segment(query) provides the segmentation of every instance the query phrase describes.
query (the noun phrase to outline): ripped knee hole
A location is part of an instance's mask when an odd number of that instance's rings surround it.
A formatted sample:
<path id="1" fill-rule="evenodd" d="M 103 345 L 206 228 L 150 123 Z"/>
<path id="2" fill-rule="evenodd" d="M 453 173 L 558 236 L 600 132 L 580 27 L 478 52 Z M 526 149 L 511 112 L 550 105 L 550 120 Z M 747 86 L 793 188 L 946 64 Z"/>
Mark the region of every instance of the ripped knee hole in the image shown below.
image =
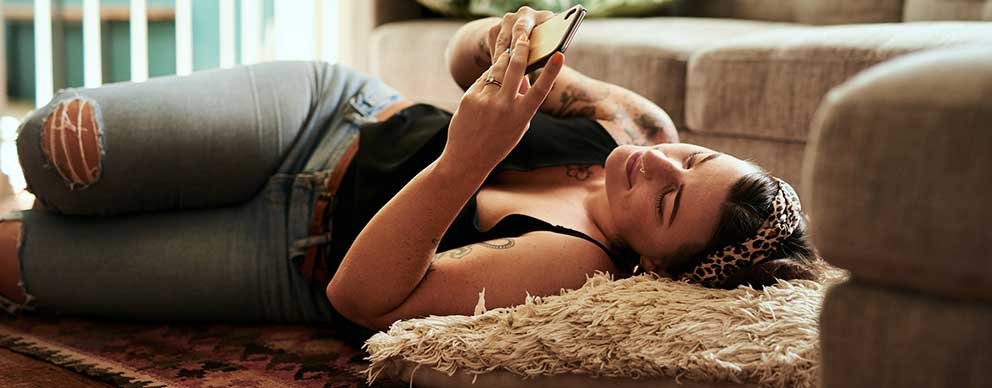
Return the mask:
<path id="1" fill-rule="evenodd" d="M 71 190 L 81 190 L 96 182 L 100 177 L 102 156 L 101 131 L 97 116 L 97 108 L 93 100 L 77 97 L 63 101 L 49 114 L 44 122 L 41 134 L 41 147 L 47 162 L 56 169 Z"/>

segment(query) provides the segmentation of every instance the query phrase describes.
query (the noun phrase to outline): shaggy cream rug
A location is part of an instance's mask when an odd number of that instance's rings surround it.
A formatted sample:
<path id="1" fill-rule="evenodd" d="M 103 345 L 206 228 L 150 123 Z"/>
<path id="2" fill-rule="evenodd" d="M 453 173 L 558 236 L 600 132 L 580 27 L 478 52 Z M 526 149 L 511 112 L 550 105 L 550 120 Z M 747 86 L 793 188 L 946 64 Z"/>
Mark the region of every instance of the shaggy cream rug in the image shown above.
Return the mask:
<path id="1" fill-rule="evenodd" d="M 527 297 L 524 305 L 485 311 L 483 291 L 475 316 L 435 316 L 396 322 L 387 333 L 376 334 L 365 343 L 371 365 L 366 371 L 369 383 L 374 382 L 392 360 L 402 359 L 452 375 L 458 371 L 477 375 L 500 369 L 526 377 L 566 374 L 580 374 L 596 377 L 642 378 L 665 377 L 701 382 L 725 382 L 748 383 L 766 387 L 814 387 L 818 385 L 818 316 L 824 293 L 828 286 L 844 279 L 847 273 L 827 267 L 821 282 L 805 280 L 781 281 L 760 291 L 746 286 L 731 290 L 715 290 L 652 275 L 642 275 L 614 281 L 609 274 L 595 274 L 579 289 L 548 297 Z"/>

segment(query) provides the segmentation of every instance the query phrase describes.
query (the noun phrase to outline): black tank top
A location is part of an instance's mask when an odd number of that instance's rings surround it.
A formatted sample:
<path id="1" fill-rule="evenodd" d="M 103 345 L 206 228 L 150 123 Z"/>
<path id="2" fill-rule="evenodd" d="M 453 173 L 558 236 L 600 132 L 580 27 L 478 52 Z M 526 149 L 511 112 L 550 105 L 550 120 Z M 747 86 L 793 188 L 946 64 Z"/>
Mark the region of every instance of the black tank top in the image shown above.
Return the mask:
<path id="1" fill-rule="evenodd" d="M 337 194 L 333 218 L 331 257 L 340 260 L 362 229 L 378 211 L 411 179 L 439 156 L 445 144 L 448 127 L 452 114 L 436 107 L 425 104 L 416 104 L 399 111 L 387 120 L 362 126 L 358 152 L 348 169 Z M 491 176 L 506 170 L 527 171 L 543 167 L 577 164 L 585 165 L 594 164 L 603 165 L 608 155 L 618 144 L 597 121 L 587 118 L 558 118 L 538 112 L 535 116 L 529 129 L 515 148 L 494 170 Z M 476 198 L 474 194 L 457 216 L 439 243 L 438 252 L 497 238 L 514 237 L 533 231 L 549 231 L 584 239 L 598 245 L 621 270 L 630 271 L 632 266 L 622 255 L 583 233 L 522 214 L 512 214 L 505 217 L 485 233 L 479 230 Z"/>

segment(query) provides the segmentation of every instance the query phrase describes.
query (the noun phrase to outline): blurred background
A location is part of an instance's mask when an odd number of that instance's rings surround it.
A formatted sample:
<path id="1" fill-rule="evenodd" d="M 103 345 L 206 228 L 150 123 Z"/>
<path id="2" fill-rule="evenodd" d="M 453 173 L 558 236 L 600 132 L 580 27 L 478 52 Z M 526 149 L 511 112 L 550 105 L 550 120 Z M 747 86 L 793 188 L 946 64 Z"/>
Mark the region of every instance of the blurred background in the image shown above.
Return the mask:
<path id="1" fill-rule="evenodd" d="M 362 0 L 0 0 L 0 148 L 0 201 L 5 202 L 0 208 L 23 207 L 34 198 L 24 190 L 25 182 L 18 165 L 15 144 L 17 125 L 31 110 L 48 102 L 58 89 L 77 87 L 94 87 L 107 83 L 126 81 L 142 82 L 150 77 L 188 73 L 204 69 L 221 68 L 274 60 L 321 60 L 344 63 L 361 68 L 349 60 L 348 43 L 342 44 L 343 31 L 347 31 L 349 21 L 339 17 Z"/>

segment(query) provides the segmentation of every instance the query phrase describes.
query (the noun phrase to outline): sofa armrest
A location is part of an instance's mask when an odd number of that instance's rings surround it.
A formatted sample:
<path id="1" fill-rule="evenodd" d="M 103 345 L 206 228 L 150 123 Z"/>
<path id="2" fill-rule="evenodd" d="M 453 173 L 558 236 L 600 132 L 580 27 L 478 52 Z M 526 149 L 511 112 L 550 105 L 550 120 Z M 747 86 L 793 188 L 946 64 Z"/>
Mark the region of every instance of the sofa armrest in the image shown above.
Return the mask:
<path id="1" fill-rule="evenodd" d="M 992 239 L 992 230 L 988 225 L 992 212 L 988 199 L 992 186 L 992 133 L 987 126 L 992 120 L 992 67 L 992 50 L 984 45 L 912 54 L 869 69 L 830 92 L 815 118 L 804 164 L 803 180 L 814 240 L 825 260 L 851 271 L 853 277 L 872 284 L 921 290 L 926 293 L 970 300 L 992 301 L 992 252 L 987 245 Z"/>

